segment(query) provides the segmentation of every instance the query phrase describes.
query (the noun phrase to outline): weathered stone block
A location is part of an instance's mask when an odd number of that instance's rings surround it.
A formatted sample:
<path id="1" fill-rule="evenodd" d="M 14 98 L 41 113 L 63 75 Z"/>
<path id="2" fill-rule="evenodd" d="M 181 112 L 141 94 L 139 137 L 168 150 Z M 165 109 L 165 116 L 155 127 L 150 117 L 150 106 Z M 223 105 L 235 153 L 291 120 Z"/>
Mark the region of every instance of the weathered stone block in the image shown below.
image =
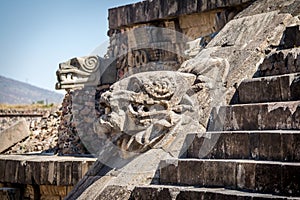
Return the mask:
<path id="1" fill-rule="evenodd" d="M 63 196 L 63 197 L 67 195 L 67 187 L 65 186 L 46 185 L 41 185 L 39 186 L 40 190 L 40 194 L 43 196 Z"/>
<path id="2" fill-rule="evenodd" d="M 209 131 L 215 131 L 230 130 L 233 128 L 232 125 L 232 120 L 231 122 L 232 114 L 233 114 L 232 111 L 233 111 L 232 107 L 228 106 L 221 106 L 223 107 L 215 108 L 217 107 L 212 108 L 210 116 L 210 118 L 207 129 Z"/>
<path id="3" fill-rule="evenodd" d="M 30 134 L 29 128 L 26 121 L 23 119 L 11 127 L 1 132 L 0 133 L 0 153 L 4 151 L 15 144 L 29 136 Z"/>
<path id="4" fill-rule="evenodd" d="M 281 152 L 281 136 L 280 134 L 272 133 L 262 133 L 264 134 L 260 134 L 260 138 L 259 153 L 259 159 L 264 160 L 281 160 L 282 157 Z"/>
<path id="5" fill-rule="evenodd" d="M 299 130 L 300 128 L 300 105 L 297 105 L 296 109 L 295 107 L 296 105 L 294 104 L 291 110 L 292 114 L 292 129 L 294 129 Z"/>
<path id="6" fill-rule="evenodd" d="M 60 161 L 56 163 L 57 171 L 57 185 L 72 185 L 72 162 L 70 161 Z"/>
<path id="7" fill-rule="evenodd" d="M 254 192 L 255 188 L 255 175 L 256 163 L 254 162 L 252 163 L 237 163 L 237 171 L 236 179 L 237 183 L 236 186 L 238 189 L 253 190 Z"/>
<path id="8" fill-rule="evenodd" d="M 222 120 L 230 122 L 230 125 L 224 126 L 224 130 L 228 131 L 233 130 L 281 130 L 300 129 L 300 101 L 294 101 L 292 102 L 264 103 L 262 104 L 245 104 L 241 105 L 227 106 L 227 109 L 231 109 L 232 114 L 231 117 L 229 115 L 225 115 L 226 119 Z M 219 123 L 219 118 L 218 113 L 212 112 L 209 127 L 213 127 L 208 131 L 214 131 L 215 124 Z"/>
<path id="9" fill-rule="evenodd" d="M 215 187 L 224 187 L 225 185 L 228 187 L 235 187 L 236 183 L 236 174 L 235 176 L 236 170 L 236 165 L 235 163 L 227 162 L 209 161 L 207 160 L 202 162 L 204 162 L 204 185 L 210 187 L 210 186 Z"/>
<path id="10" fill-rule="evenodd" d="M 278 80 L 279 78 L 280 85 L 281 101 L 293 100 L 297 100 L 298 99 L 293 99 L 292 93 L 291 90 L 291 86 L 290 86 L 293 79 L 294 81 L 295 77 L 296 76 L 292 75 L 290 76 L 282 76 L 277 79 Z M 273 101 L 275 101 L 274 99 Z"/>
<path id="11" fill-rule="evenodd" d="M 168 184 L 177 183 L 178 179 L 178 161 L 176 160 L 171 160 L 173 161 L 168 160 L 164 160 L 159 164 L 160 176 L 160 183 L 163 184 Z"/>
<path id="12" fill-rule="evenodd" d="M 291 129 L 292 127 L 292 114 L 290 108 L 291 103 L 289 104 L 284 104 L 280 105 L 274 104 L 266 104 L 262 106 L 261 115 L 261 127 L 259 128 L 266 130 L 272 130 L 285 129 Z"/>
<path id="13" fill-rule="evenodd" d="M 293 137 L 293 150 L 294 154 L 293 156 L 293 160 L 298 161 L 300 161 L 300 134 L 294 134 Z"/>
<path id="14" fill-rule="evenodd" d="M 204 136 L 199 136 L 196 134 L 189 134 L 188 133 L 187 138 L 193 138 L 193 139 L 189 146 L 188 145 L 187 153 L 187 157 L 190 158 L 199 158 L 199 151 L 202 146 L 205 139 Z M 1 166 L 1 162 L 0 164 Z"/>
<path id="15" fill-rule="evenodd" d="M 179 184 L 188 185 L 194 185 L 203 186 L 204 184 L 204 174 L 206 169 L 204 167 L 204 163 L 197 160 L 187 160 L 189 161 L 182 162 L 178 162 L 178 179 L 177 183 Z"/>
<path id="16" fill-rule="evenodd" d="M 249 105 L 244 105 L 242 106 L 232 106 L 232 122 L 231 120 L 232 126 L 231 130 L 259 130 L 260 128 L 260 122 L 259 118 L 261 109 L 261 105 L 257 105 L 253 106 Z"/>
<path id="17" fill-rule="evenodd" d="M 216 133 L 212 132 L 206 134 L 209 135 L 209 139 L 207 139 L 204 141 L 204 145 L 205 145 L 208 147 L 207 151 L 210 150 L 207 155 L 206 157 L 209 158 L 213 159 L 214 158 L 225 158 L 225 141 L 226 135 L 221 133 Z M 202 153 L 206 152 L 201 149 L 200 150 L 200 154 L 204 154 Z"/>
<path id="18" fill-rule="evenodd" d="M 181 192 L 177 195 L 176 200 L 180 200 L 195 199 L 204 199 L 205 195 L 205 193 L 204 192 L 188 191 L 179 191 Z"/>
<path id="19" fill-rule="evenodd" d="M 282 167 L 282 171 L 281 178 L 282 176 L 281 183 L 281 192 L 286 195 L 297 196 L 299 196 L 300 194 L 300 175 L 299 170 L 300 166 L 297 162 L 297 164 L 292 165 L 287 165 L 283 164 Z"/>
<path id="20" fill-rule="evenodd" d="M 169 190 L 166 188 L 156 188 L 136 187 L 133 191 L 130 199 L 139 200 L 161 200 L 159 199 L 169 200 L 173 199 L 171 195 Z"/>
<path id="21" fill-rule="evenodd" d="M 244 158 L 245 159 L 249 158 L 250 154 L 250 144 L 249 133 L 238 132 L 238 133 L 233 132 L 231 133 L 223 133 L 221 139 L 225 138 L 225 146 L 224 144 L 225 150 L 225 158 L 237 158 L 241 159 Z"/>
<path id="22" fill-rule="evenodd" d="M 224 156 L 224 142 L 221 138 L 220 140 L 221 134 L 222 133 L 214 132 L 210 132 L 202 136 L 198 135 L 196 136 L 191 144 L 188 149 L 187 156 L 187 157 L 192 158 L 223 158 Z"/>
<path id="23" fill-rule="evenodd" d="M 52 162 L 53 163 L 47 162 L 41 162 L 40 165 L 40 173 L 41 171 L 40 177 L 41 175 L 40 179 L 40 183 L 42 184 L 46 184 L 48 185 L 53 184 L 54 180 L 56 176 L 56 174 L 54 174 L 54 163 Z"/>
<path id="24" fill-rule="evenodd" d="M 227 195 L 220 193 L 216 193 L 214 196 L 213 193 L 207 193 L 210 194 L 208 198 L 211 197 L 213 197 L 215 199 L 221 199 L 232 200 L 236 200 L 237 198 L 238 197 L 234 194 L 225 194 Z"/>
<path id="25" fill-rule="evenodd" d="M 56 166 L 55 163 L 56 162 L 50 161 L 47 163 L 48 169 L 47 167 L 48 171 L 48 179 L 43 181 L 44 184 L 49 184 L 53 185 L 57 183 L 57 172 L 55 166 Z"/>
<path id="26" fill-rule="evenodd" d="M 300 70 L 299 66 L 300 56 L 300 48 L 292 48 L 290 49 L 282 50 L 274 52 L 267 56 L 263 62 L 259 67 L 260 71 L 260 76 L 270 76 L 286 74 L 299 72 Z"/>
<path id="27" fill-rule="evenodd" d="M 268 193 L 278 194 L 282 191 L 281 184 L 281 169 L 282 171 L 281 165 L 269 163 L 270 164 L 262 163 L 264 164 L 258 163 L 256 164 L 255 175 L 255 190 L 259 192 Z"/>
<path id="28" fill-rule="evenodd" d="M 243 81 L 238 87 L 238 91 L 239 103 L 256 103 L 269 102 L 284 101 L 291 100 L 290 89 L 290 82 L 289 84 L 290 77 L 288 76 L 284 76 L 280 77 L 269 77 L 252 79 Z"/>
<path id="29" fill-rule="evenodd" d="M 260 134 L 255 132 L 251 132 L 249 136 L 250 144 L 250 158 L 256 159 L 259 158 L 259 148 L 260 138 Z"/>
<path id="30" fill-rule="evenodd" d="M 288 162 L 295 161 L 300 161 L 294 159 L 294 152 L 296 152 L 294 148 L 294 135 L 291 131 L 291 133 L 281 133 L 281 145 L 279 149 L 280 149 L 281 153 L 281 160 L 284 161 Z M 300 135 L 297 133 L 295 133 L 295 136 Z"/>
<path id="31" fill-rule="evenodd" d="M 231 159 L 243 159 L 268 160 L 287 161 L 289 162 L 298 161 L 300 152 L 299 147 L 300 134 L 296 131 L 280 131 L 276 130 L 272 132 L 270 131 L 265 131 L 257 132 L 259 131 L 247 132 L 243 131 L 239 132 L 225 132 L 221 133 L 217 132 L 208 132 L 202 136 L 196 136 L 191 144 L 188 148 L 187 153 L 187 158 L 199 158 L 220 159 L 224 158 Z M 213 138 L 215 139 L 208 139 Z"/>
<path id="32" fill-rule="evenodd" d="M 13 183 L 17 182 L 18 176 L 18 171 L 16 170 L 17 166 L 17 162 L 13 160 L 8 160 L 6 161 L 5 170 L 5 182 Z"/>
<path id="33" fill-rule="evenodd" d="M 204 195 L 204 199 L 217 199 L 221 197 L 218 195 L 219 194 L 211 191 L 206 191 Z"/>
<path id="34" fill-rule="evenodd" d="M 243 2 L 234 0 L 234 1 L 207 0 L 189 0 L 185 1 L 177 0 L 157 0 L 153 1 L 144 1 L 129 5 L 116 8 L 109 9 L 109 29 L 115 29 L 126 26 L 131 26 L 138 23 L 143 23 L 160 19 L 166 19 L 177 16 L 182 15 L 188 15 L 196 13 L 229 7 L 241 5 L 244 3 L 250 2 L 250 0 L 243 0 Z"/>
<path id="35" fill-rule="evenodd" d="M 72 165 L 72 184 L 75 185 L 77 184 L 79 180 L 83 177 L 82 174 L 82 167 L 81 163 L 73 162 Z"/>
<path id="36" fill-rule="evenodd" d="M 47 181 L 49 172 L 45 169 L 46 164 L 40 159 L 35 157 L 33 160 L 30 160 L 26 161 L 25 170 L 25 183 L 28 184 L 39 184 L 37 185 L 43 184 L 44 181 L 49 182 Z"/>
<path id="37" fill-rule="evenodd" d="M 17 172 L 16 183 L 23 184 L 25 182 L 26 176 L 25 177 L 26 171 L 26 161 L 15 161 L 16 165 L 16 169 L 15 169 Z"/>
<path id="38" fill-rule="evenodd" d="M 0 160 L 0 182 L 4 182 L 5 178 L 4 180 L 5 176 L 5 170 L 6 160 Z"/>
<path id="39" fill-rule="evenodd" d="M 98 197 L 97 195 L 97 199 L 107 200 L 116 199 L 116 200 L 129 199 L 131 194 L 131 190 L 130 190 L 125 186 L 119 186 L 111 185 L 113 186 L 108 186 L 104 188 L 104 189 Z M 155 193 L 152 197 L 153 199 L 157 199 L 155 195 Z M 163 191 L 162 194 L 164 195 Z"/>

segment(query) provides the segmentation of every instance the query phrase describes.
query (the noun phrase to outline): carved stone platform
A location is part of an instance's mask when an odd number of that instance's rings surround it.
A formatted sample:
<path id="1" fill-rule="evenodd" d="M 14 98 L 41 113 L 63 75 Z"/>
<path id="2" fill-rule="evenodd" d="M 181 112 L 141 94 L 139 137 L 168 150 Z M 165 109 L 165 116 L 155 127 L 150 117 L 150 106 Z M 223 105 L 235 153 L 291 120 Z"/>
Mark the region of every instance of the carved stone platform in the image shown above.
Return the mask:
<path id="1" fill-rule="evenodd" d="M 63 198 L 70 192 L 73 187 L 85 174 L 95 161 L 95 158 L 85 157 L 59 156 L 31 155 L 0 155 L 0 186 L 5 187 L 16 188 L 22 191 L 21 196 L 31 199 L 44 198 Z"/>
<path id="2" fill-rule="evenodd" d="M 283 199 L 299 199 L 300 194 L 299 159 L 299 130 L 300 102 L 297 96 L 298 92 L 299 52 L 299 28 L 300 2 L 295 0 L 223 1 L 170 1 L 152 0 L 110 10 L 110 29 L 109 34 L 111 41 L 108 54 L 118 57 L 117 62 L 118 82 L 99 99 L 107 106 L 98 127 L 104 135 L 123 136 L 113 141 L 125 149 L 135 142 L 144 143 L 149 139 L 138 133 L 134 125 L 150 122 L 156 117 L 148 119 L 153 97 L 170 103 L 173 97 L 184 105 L 173 110 L 175 114 L 191 111 L 196 108 L 192 96 L 199 100 L 197 110 L 199 115 L 179 118 L 184 119 L 186 128 L 163 134 L 169 136 L 161 140 L 171 145 L 172 152 L 164 145 L 152 146 L 137 157 L 119 168 L 105 166 L 107 159 L 102 165 L 100 160 L 79 183 L 72 192 L 68 194 L 67 199 L 168 199 L 202 198 L 217 199 Z M 189 84 L 173 84 L 179 82 L 175 75 L 172 84 L 147 83 L 149 80 L 166 78 L 166 83 L 173 79 L 160 71 L 156 76 L 151 73 L 134 75 L 124 78 L 124 74 L 132 68 L 147 66 L 140 60 L 148 61 L 147 53 L 154 55 L 156 51 L 148 51 L 137 44 L 139 40 L 148 42 L 150 35 L 138 34 L 138 28 L 143 26 L 158 27 L 179 31 L 195 39 L 205 33 L 210 34 L 216 31 L 220 31 L 195 57 L 184 62 L 177 57 L 169 60 L 181 63 L 178 72 L 192 75 Z M 177 37 L 151 30 L 147 31 L 154 34 L 156 39 L 168 40 L 172 45 L 178 46 L 180 50 L 184 41 L 177 41 Z M 176 93 L 166 91 L 164 84 L 190 90 Z M 126 113 L 131 113 L 127 120 L 121 121 L 125 108 L 132 108 Z M 204 126 L 196 130 L 192 119 L 196 119 Z M 150 129 L 144 132 L 150 135 L 163 129 Z M 204 30 L 199 28 L 203 19 L 208 20 Z M 165 121 L 159 125 L 167 125 L 168 115 L 160 115 Z M 153 116 L 161 114 L 163 110 L 160 106 Z M 233 11 L 228 5 L 241 5 Z M 142 17 L 138 12 L 151 10 Z M 135 133 L 132 138 L 127 136 L 125 132 Z M 125 36 L 126 40 L 119 40 L 118 35 Z M 191 15 L 184 14 L 188 6 Z M 245 10 L 245 2 L 252 3 Z M 198 133 L 196 137 L 192 133 L 189 128 Z M 119 57 L 124 51 L 128 53 L 123 57 Z M 138 116 L 138 120 L 132 120 L 132 116 Z M 127 123 L 120 127 L 120 121 Z M 206 147 L 204 141 L 211 141 Z M 121 120 L 113 120 L 117 115 Z M 175 142 L 167 140 L 177 138 Z M 168 111 L 173 106 L 166 106 Z M 209 12 L 194 13 L 205 10 Z M 136 62 L 131 63 L 132 56 Z M 151 95 L 147 96 L 149 87 Z M 206 148 L 207 154 L 201 149 Z M 160 97 L 171 97 L 166 99 Z M 173 14 L 178 16 L 173 18 Z M 194 22 L 189 26 L 189 22 Z M 135 45 L 131 45 L 132 40 Z"/>

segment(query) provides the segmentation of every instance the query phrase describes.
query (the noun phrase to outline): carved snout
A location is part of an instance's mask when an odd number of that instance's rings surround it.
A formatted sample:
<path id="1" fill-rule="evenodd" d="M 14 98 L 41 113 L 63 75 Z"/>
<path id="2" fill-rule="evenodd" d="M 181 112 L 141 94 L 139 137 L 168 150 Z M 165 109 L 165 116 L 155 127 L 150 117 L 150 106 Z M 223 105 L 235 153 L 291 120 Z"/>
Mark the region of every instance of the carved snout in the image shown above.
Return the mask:
<path id="1" fill-rule="evenodd" d="M 82 57 L 72 58 L 71 60 L 59 64 L 59 68 L 56 72 L 57 80 L 58 81 L 56 84 L 56 89 L 74 89 L 81 88 L 88 85 L 89 86 L 95 86 L 99 84 L 100 78 L 100 58 L 97 56 L 92 56 L 88 57 Z"/>
<path id="2" fill-rule="evenodd" d="M 61 84 L 60 83 L 56 83 L 55 85 L 55 89 L 58 90 L 62 89 L 61 86 Z"/>

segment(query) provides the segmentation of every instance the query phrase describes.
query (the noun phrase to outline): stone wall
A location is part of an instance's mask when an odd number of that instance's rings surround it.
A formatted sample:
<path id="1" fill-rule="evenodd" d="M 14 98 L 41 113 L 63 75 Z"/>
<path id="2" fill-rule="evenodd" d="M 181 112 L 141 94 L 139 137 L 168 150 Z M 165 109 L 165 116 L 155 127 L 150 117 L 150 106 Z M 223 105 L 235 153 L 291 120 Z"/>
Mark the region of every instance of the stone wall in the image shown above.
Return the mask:
<path id="1" fill-rule="evenodd" d="M 110 58 L 114 58 L 116 62 L 117 76 L 118 80 L 129 75 L 146 71 L 164 70 L 175 71 L 179 68 L 182 62 L 187 59 L 184 51 L 188 48 L 187 42 L 203 37 L 214 34 L 221 30 L 227 22 L 231 20 L 234 16 L 251 2 L 251 0 L 231 1 L 186 0 L 184 1 L 179 0 L 165 1 L 160 0 L 156 1 L 145 1 L 125 6 L 109 9 L 109 28 L 108 35 L 110 38 L 110 46 L 106 55 Z"/>
<path id="2" fill-rule="evenodd" d="M 139 24 L 147 22 L 165 19 L 176 18 L 183 15 L 189 15 L 197 13 L 201 13 L 222 8 L 235 7 L 240 7 L 241 5 L 253 2 L 253 0 L 235 0 L 225 1 L 217 0 L 219 1 L 203 0 L 161 0 L 149 1 L 148 0 L 137 3 L 123 6 L 115 8 L 109 9 L 109 29 L 117 29 L 121 27 L 126 27 L 131 26 L 134 24 Z"/>
<path id="3" fill-rule="evenodd" d="M 112 67 L 117 68 L 117 77 L 115 81 L 139 72 L 163 70 L 173 71 L 177 71 L 182 63 L 188 58 L 184 52 L 188 47 L 186 42 L 209 35 L 205 45 L 212 39 L 211 35 L 215 35 L 223 26 L 252 1 L 248 0 L 225 1 L 191 0 L 182 1 L 178 0 L 166 1 L 158 0 L 156 1 L 145 1 L 135 4 L 109 9 L 109 29 L 108 34 L 110 38 L 110 45 L 107 52 L 107 57 L 113 60 Z M 59 154 L 85 154 L 89 153 L 82 143 L 77 130 L 73 112 L 78 112 L 83 120 L 93 121 L 101 115 L 101 106 L 97 106 L 98 102 L 95 98 L 99 97 L 101 92 L 97 91 L 85 104 L 95 106 L 98 113 L 90 115 L 94 111 L 86 106 L 84 108 L 74 109 L 73 98 L 85 90 L 68 90 L 62 105 L 62 112 L 61 121 L 58 130 L 58 147 L 57 149 Z M 99 87 L 104 87 L 101 83 Z M 110 74 L 112 77 L 116 74 Z"/>

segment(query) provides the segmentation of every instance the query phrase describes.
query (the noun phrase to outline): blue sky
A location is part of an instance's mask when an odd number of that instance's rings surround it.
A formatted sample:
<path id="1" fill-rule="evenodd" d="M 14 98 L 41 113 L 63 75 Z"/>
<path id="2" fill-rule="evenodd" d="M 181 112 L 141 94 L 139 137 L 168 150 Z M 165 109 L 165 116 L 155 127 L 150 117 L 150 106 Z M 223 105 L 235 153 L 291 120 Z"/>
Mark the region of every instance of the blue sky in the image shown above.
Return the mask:
<path id="1" fill-rule="evenodd" d="M 56 79 L 55 73 L 58 67 L 58 63 L 65 61 L 73 57 L 89 55 L 98 46 L 108 41 L 107 33 L 108 27 L 108 8 L 137 2 L 140 0 L 0 0 L 0 75 L 21 81 L 50 90 L 54 90 Z"/>

